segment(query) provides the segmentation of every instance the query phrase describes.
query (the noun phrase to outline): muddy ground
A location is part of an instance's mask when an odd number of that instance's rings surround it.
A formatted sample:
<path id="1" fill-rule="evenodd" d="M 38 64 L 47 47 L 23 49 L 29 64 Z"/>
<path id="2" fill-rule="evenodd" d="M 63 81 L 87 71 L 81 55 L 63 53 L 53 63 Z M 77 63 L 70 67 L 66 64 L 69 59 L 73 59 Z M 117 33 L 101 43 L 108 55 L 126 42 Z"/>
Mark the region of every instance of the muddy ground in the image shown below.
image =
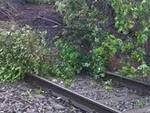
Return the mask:
<path id="1" fill-rule="evenodd" d="M 46 39 L 47 39 L 50 44 L 50 46 L 54 46 L 53 43 L 53 37 L 61 33 L 61 30 L 63 25 L 63 21 L 61 15 L 56 11 L 56 7 L 53 3 L 51 4 L 45 4 L 41 5 L 29 4 L 18 2 L 13 2 L 15 3 L 10 3 L 10 4 L 8 7 L 7 5 L 2 7 L 3 10 L 1 11 L 0 9 L 0 20 L 9 21 L 14 21 L 18 24 L 22 26 L 27 24 L 28 25 L 32 26 L 34 29 L 39 30 L 43 30 L 47 31 Z"/>

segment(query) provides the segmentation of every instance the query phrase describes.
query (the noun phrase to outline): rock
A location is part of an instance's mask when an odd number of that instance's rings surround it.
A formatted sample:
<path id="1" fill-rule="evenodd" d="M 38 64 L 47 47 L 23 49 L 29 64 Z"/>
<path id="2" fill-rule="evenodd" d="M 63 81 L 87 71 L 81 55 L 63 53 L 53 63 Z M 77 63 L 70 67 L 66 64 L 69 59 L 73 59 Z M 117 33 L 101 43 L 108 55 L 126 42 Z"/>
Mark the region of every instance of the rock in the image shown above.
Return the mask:
<path id="1" fill-rule="evenodd" d="M 63 99 L 60 97 L 55 98 L 58 100 L 59 100 Z"/>
<path id="2" fill-rule="evenodd" d="M 30 89 L 25 86 L 24 87 L 20 87 L 20 90 L 26 91 Z"/>
<path id="3" fill-rule="evenodd" d="M 54 79 L 51 81 L 56 83 L 57 81 L 57 79 Z"/>
<path id="4" fill-rule="evenodd" d="M 36 113 L 35 109 L 27 109 L 27 113 Z"/>
<path id="5" fill-rule="evenodd" d="M 65 107 L 59 104 L 55 104 L 54 107 L 54 109 L 59 110 L 64 110 L 65 108 Z"/>
<path id="6" fill-rule="evenodd" d="M 45 113 L 52 113 L 52 111 L 48 111 Z"/>
<path id="7" fill-rule="evenodd" d="M 54 108 L 50 106 L 45 106 L 44 108 L 48 110 L 52 110 Z"/>
<path id="8" fill-rule="evenodd" d="M 0 113 L 4 113 L 4 111 L 0 111 Z"/>
<path id="9" fill-rule="evenodd" d="M 40 95 L 34 95 L 34 97 L 42 99 L 47 98 L 43 95 L 39 94 Z"/>

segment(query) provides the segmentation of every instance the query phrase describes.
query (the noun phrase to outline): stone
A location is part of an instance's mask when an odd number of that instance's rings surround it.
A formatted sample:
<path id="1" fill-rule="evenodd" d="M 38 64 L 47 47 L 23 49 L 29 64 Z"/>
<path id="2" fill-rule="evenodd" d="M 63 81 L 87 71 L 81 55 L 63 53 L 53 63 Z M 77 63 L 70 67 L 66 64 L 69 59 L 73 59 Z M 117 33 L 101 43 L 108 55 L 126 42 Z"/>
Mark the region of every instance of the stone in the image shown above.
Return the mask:
<path id="1" fill-rule="evenodd" d="M 34 95 L 34 97 L 41 99 L 47 98 L 43 95 L 39 94 L 40 95 Z"/>
<path id="2" fill-rule="evenodd" d="M 59 110 L 64 110 L 65 108 L 65 107 L 59 104 L 55 104 L 54 107 L 54 109 Z"/>

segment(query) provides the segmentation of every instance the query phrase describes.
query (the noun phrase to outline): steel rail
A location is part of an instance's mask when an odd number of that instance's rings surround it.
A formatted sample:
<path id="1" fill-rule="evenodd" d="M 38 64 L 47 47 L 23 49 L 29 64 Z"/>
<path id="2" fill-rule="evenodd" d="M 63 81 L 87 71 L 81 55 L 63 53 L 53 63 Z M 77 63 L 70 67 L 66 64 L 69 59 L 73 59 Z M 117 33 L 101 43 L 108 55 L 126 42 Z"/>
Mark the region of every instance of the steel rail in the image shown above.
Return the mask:
<path id="1" fill-rule="evenodd" d="M 71 104 L 89 113 L 121 113 L 121 112 L 105 105 L 101 103 L 99 103 L 93 100 L 83 96 L 75 92 L 61 86 L 57 85 L 57 84 L 50 81 L 44 78 L 28 73 L 26 73 L 25 76 L 24 80 L 28 83 L 31 84 L 36 84 L 50 89 L 53 95 L 57 96 L 62 97 L 63 100 L 71 102 Z"/>
<path id="2" fill-rule="evenodd" d="M 115 81 L 121 82 L 121 84 L 122 84 L 126 87 L 130 88 L 136 91 L 138 94 L 143 95 L 150 95 L 150 84 L 146 84 L 146 83 L 140 81 L 134 80 L 127 78 L 121 76 L 111 72 L 106 72 L 105 74 L 105 78 L 114 80 Z"/>

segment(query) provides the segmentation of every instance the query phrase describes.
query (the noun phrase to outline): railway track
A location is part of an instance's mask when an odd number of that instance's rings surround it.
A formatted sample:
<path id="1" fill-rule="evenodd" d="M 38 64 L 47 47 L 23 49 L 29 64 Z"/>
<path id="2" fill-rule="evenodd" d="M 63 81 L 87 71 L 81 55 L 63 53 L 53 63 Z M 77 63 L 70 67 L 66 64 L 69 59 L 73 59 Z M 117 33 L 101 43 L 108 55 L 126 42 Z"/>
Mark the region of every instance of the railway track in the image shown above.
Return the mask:
<path id="1" fill-rule="evenodd" d="M 29 83 L 33 85 L 35 84 L 40 86 L 45 87 L 50 89 L 53 95 L 60 97 L 65 101 L 67 101 L 69 102 L 76 107 L 89 113 L 135 113 L 135 112 L 136 111 L 136 113 L 142 113 L 145 111 L 144 113 L 149 113 L 150 113 L 150 107 L 148 106 L 147 106 L 138 112 L 139 111 L 134 110 L 130 110 L 125 112 L 122 112 L 113 108 L 112 108 L 94 100 L 88 98 L 73 91 L 56 84 L 44 78 L 34 75 L 27 73 L 24 79 L 27 83 Z M 116 80 L 114 81 L 118 81 L 124 84 L 125 86 L 126 87 L 131 88 L 135 90 L 139 93 L 143 95 L 149 95 L 150 93 L 150 85 L 137 81 L 136 81 L 121 77 L 115 74 L 108 72 L 106 74 L 106 78 Z"/>
<path id="2" fill-rule="evenodd" d="M 23 79 L 27 82 L 31 84 L 37 84 L 43 87 L 47 87 L 47 88 L 51 89 L 53 95 L 54 94 L 56 96 L 61 97 L 66 101 L 68 101 L 75 106 L 89 113 L 120 113 L 122 112 L 113 109 L 100 103 L 98 103 L 95 101 L 85 97 L 72 91 L 58 85 L 41 77 L 29 74 L 26 74 L 25 78 Z"/>
<path id="3" fill-rule="evenodd" d="M 144 96 L 145 95 L 150 95 L 150 85 L 140 81 L 132 80 L 128 78 L 123 77 L 116 74 L 110 72 L 106 72 L 105 76 L 106 75 L 105 77 L 108 79 L 113 79 L 111 80 L 117 81 L 121 83 L 126 87 L 133 89 L 137 92 L 139 92 L 137 93 Z"/>

